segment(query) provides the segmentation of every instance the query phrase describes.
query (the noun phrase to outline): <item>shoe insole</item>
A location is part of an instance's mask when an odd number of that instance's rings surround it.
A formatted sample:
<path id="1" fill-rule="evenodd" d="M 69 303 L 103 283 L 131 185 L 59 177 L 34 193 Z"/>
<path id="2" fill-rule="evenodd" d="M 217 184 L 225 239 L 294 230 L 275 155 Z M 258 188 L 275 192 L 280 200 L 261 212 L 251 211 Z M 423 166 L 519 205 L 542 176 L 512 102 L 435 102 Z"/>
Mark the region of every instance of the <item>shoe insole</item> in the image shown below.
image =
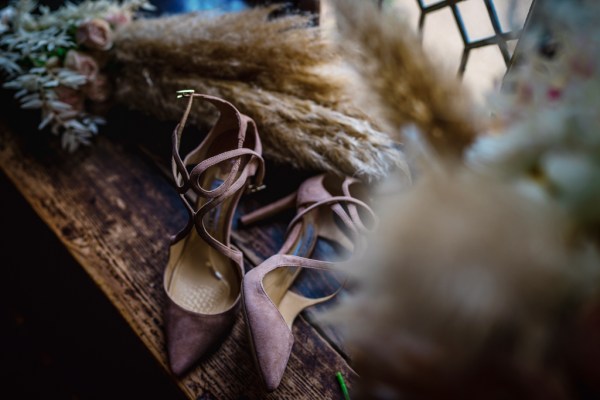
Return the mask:
<path id="1" fill-rule="evenodd" d="M 176 261 L 168 288 L 170 296 L 177 304 L 186 309 L 194 312 L 206 314 L 216 314 L 227 310 L 238 297 L 240 289 L 240 278 L 232 261 L 210 245 L 192 228 L 184 244 L 180 258 Z M 224 201 L 204 216 L 204 222 L 207 232 L 221 243 L 228 244 L 227 237 L 228 225 L 239 196 L 235 195 Z M 221 185 L 228 175 L 230 168 L 220 167 L 211 168 L 204 173 L 203 187 L 213 189 Z M 202 205 L 203 199 L 199 198 L 198 208 Z"/>
<path id="2" fill-rule="evenodd" d="M 350 239 L 336 226 L 331 209 L 321 209 L 308 213 L 299 224 L 292 228 L 289 238 L 281 249 L 281 253 L 308 258 L 313 252 L 318 239 L 322 232 L 327 232 L 327 238 L 334 240 L 344 245 L 348 243 Z M 263 286 L 266 292 L 277 307 L 290 328 L 295 318 L 304 308 L 323 301 L 323 299 L 316 299 L 308 298 L 293 292 L 289 289 L 301 271 L 301 267 L 284 267 L 272 271 L 264 277 Z"/>

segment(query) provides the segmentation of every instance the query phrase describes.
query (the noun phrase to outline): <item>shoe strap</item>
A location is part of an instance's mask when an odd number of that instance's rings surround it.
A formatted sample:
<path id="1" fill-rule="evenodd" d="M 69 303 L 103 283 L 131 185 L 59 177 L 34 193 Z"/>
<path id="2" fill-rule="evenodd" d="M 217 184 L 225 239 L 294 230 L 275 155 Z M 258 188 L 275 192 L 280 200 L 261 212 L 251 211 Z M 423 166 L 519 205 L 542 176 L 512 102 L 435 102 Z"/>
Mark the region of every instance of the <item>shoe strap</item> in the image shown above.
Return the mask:
<path id="1" fill-rule="evenodd" d="M 307 258 L 299 256 L 283 254 L 276 254 L 264 262 L 271 265 L 267 272 L 279 268 L 289 267 L 306 268 L 319 270 L 343 272 L 339 267 L 339 263 L 325 261 Z M 327 301 L 336 296 L 344 287 L 348 279 L 346 278 L 339 287 L 331 294 L 318 298 L 311 298 L 300 295 L 297 296 L 310 300 L 307 303 L 305 308 L 309 306 Z"/>
<path id="2" fill-rule="evenodd" d="M 254 157 L 262 161 L 261 155 L 255 151 L 248 148 L 239 148 L 234 150 L 230 150 L 207 159 L 196 165 L 189 174 L 189 185 L 197 194 L 207 198 L 216 198 L 223 197 L 223 195 L 229 193 L 231 188 L 241 183 L 246 183 L 249 174 L 248 169 L 245 169 L 236 177 L 232 171 L 226 180 L 216 188 L 208 190 L 202 187 L 200 183 L 203 174 L 210 168 L 222 163 L 233 160 L 237 163 L 241 162 L 242 157 L 247 156 Z M 264 176 L 264 163 L 259 161 L 255 177 L 256 181 L 262 183 Z M 228 182 L 229 178 L 233 176 L 234 179 Z"/>
<path id="3" fill-rule="evenodd" d="M 371 232 L 375 227 L 370 229 L 366 227 L 361 218 L 357 208 L 355 204 L 349 203 L 347 205 L 348 212 L 351 219 L 355 225 L 361 233 L 367 234 Z M 350 186 L 354 184 L 360 184 L 359 180 L 353 178 L 347 177 L 342 184 L 342 191 L 345 196 L 352 197 L 350 190 Z M 375 224 L 376 225 L 377 219 L 371 209 L 369 210 L 374 218 Z"/>
<path id="4" fill-rule="evenodd" d="M 220 242 L 209 234 L 204 224 L 203 217 L 213 209 L 217 207 L 226 199 L 234 195 L 248 183 L 249 178 L 254 177 L 256 186 L 262 185 L 264 174 L 264 161 L 261 155 L 262 149 L 256 126 L 250 118 L 242 114 L 232 105 L 227 101 L 211 96 L 193 93 L 189 95 L 189 99 L 181 120 L 174 129 L 172 136 L 172 171 L 180 197 L 188 212 L 189 216 L 187 226 L 172 239 L 176 242 L 188 234 L 190 229 L 195 226 L 199 235 L 215 248 L 225 255 L 231 258 L 239 258 L 239 252 Z M 195 96 L 215 105 L 220 114 L 216 123 L 201 144 L 182 158 L 179 151 L 182 134 L 190 113 Z M 237 130 L 237 148 L 225 152 L 206 159 L 202 158 L 205 152 L 205 147 L 213 143 L 222 132 Z M 225 162 L 232 162 L 231 168 L 227 177 L 217 188 L 207 189 L 201 186 L 200 181 L 203 174 L 210 168 Z M 188 200 L 185 195 L 190 189 L 200 197 L 207 199 L 200 208 L 196 209 Z M 247 132 L 255 136 L 255 150 L 243 147 Z M 242 160 L 247 159 L 243 168 L 240 170 Z M 196 164 L 189 173 L 188 167 Z"/>
<path id="5" fill-rule="evenodd" d="M 189 174 L 186 167 L 201 162 L 202 152 L 205 144 L 212 143 L 216 138 L 220 134 L 228 128 L 237 130 L 238 134 L 238 147 L 241 147 L 245 137 L 247 120 L 242 118 L 241 114 L 229 103 L 221 99 L 215 97 L 193 93 L 189 95 L 189 99 L 184 112 L 180 121 L 174 129 L 172 137 L 172 171 L 180 193 L 185 193 L 189 188 Z M 201 144 L 190 152 L 182 159 L 179 151 L 182 134 L 191 111 L 193 101 L 195 97 L 199 97 L 213 104 L 218 110 L 220 115 L 216 123 Z M 231 168 L 236 172 L 239 167 L 239 162 Z"/>
<path id="6" fill-rule="evenodd" d="M 249 168 L 244 168 L 232 184 L 219 194 L 215 194 L 215 190 L 209 191 L 205 197 L 209 199 L 194 213 L 193 218 L 197 231 L 202 238 L 225 255 L 230 256 L 231 252 L 231 248 L 223 244 L 213 237 L 208 231 L 204 223 L 204 216 L 217 207 L 225 200 L 241 190 L 246 186 L 249 175 Z M 248 149 L 240 149 L 227 152 L 213 158 L 220 158 L 211 162 L 211 158 L 207 159 L 205 165 L 198 164 L 198 178 L 207 168 L 229 159 L 230 160 L 248 154 L 261 157 L 254 152 Z M 264 174 L 264 167 L 259 167 L 258 172 L 259 177 L 256 179 L 261 181 Z M 194 177 L 194 170 L 190 176 Z M 224 187 L 221 184 L 217 189 Z"/>
<path id="7" fill-rule="evenodd" d="M 258 168 L 254 162 L 249 162 L 251 169 L 264 171 L 264 162 L 261 156 L 262 148 L 255 123 L 252 119 L 242 114 L 230 103 L 216 97 L 194 93 L 189 96 L 189 100 L 181 120 L 173 132 L 172 139 L 172 172 L 180 193 L 186 193 L 190 188 L 190 175 L 187 170 L 188 166 L 201 163 L 204 145 L 212 143 L 221 133 L 229 128 L 237 130 L 238 134 L 238 141 L 237 148 L 241 150 L 248 130 L 255 136 L 256 150 L 254 154 L 258 164 Z M 216 106 L 220 114 L 218 121 L 200 145 L 191 151 L 182 159 L 179 152 L 181 137 L 190 113 L 194 97 L 200 97 Z M 241 161 L 241 157 L 236 160 L 226 181 L 216 190 L 215 195 L 224 192 L 232 183 L 239 169 Z M 207 194 L 205 190 L 198 185 L 194 189 L 202 194 Z M 261 183 L 265 173 L 263 171 L 258 177 Z M 230 122 L 235 121 L 233 126 Z"/>
<path id="8" fill-rule="evenodd" d="M 341 220 L 347 227 L 354 237 L 355 241 L 359 240 L 360 234 L 370 232 L 371 229 L 366 228 L 359 215 L 357 210 L 357 206 L 367 211 L 375 222 L 377 218 L 374 212 L 367 204 L 362 201 L 350 196 L 332 196 L 332 197 L 310 204 L 299 212 L 297 214 L 292 220 L 288 226 L 288 232 L 292 229 L 294 225 L 301 221 L 308 213 L 318 208 L 329 205 L 334 213 L 339 216 Z M 344 204 L 348 206 L 352 205 L 354 207 L 355 215 L 349 215 L 342 206 Z"/>

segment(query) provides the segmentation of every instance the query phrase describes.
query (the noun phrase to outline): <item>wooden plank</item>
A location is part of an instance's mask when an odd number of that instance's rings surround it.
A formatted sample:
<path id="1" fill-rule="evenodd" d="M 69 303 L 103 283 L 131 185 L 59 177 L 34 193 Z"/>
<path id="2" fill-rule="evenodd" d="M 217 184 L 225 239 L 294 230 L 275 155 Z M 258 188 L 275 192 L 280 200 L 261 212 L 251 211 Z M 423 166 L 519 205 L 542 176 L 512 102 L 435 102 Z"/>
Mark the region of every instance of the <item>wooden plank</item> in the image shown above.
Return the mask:
<path id="1" fill-rule="evenodd" d="M 162 286 L 162 272 L 167 256 L 168 236 L 183 225 L 185 212 L 169 183 L 151 163 L 145 162 L 138 152 L 118 141 L 99 136 L 93 146 L 69 155 L 56 148 L 56 140 L 46 140 L 41 134 L 17 135 L 5 121 L 0 121 L 0 167 L 41 217 L 49 226 L 120 312 L 161 365 L 166 368 L 163 333 L 162 312 L 165 302 Z M 177 383 L 190 398 L 234 399 L 239 398 L 307 398 L 340 398 L 341 394 L 334 376 L 339 369 L 352 382 L 355 375 L 344 359 L 301 317 L 294 326 L 296 341 L 287 371 L 280 388 L 274 393 L 266 395 L 261 389 L 248 349 L 243 321 L 239 318 L 231 334 L 220 349 Z"/>

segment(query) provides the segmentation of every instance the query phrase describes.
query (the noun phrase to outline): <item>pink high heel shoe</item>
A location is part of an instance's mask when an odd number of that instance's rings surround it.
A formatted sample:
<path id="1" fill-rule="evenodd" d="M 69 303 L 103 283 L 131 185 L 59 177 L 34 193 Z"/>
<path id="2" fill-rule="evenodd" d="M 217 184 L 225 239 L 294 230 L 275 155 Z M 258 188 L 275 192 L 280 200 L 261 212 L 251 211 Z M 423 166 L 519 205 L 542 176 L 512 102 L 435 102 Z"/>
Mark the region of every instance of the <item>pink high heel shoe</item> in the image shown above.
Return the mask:
<path id="1" fill-rule="evenodd" d="M 263 382 L 268 391 L 273 391 L 279 386 L 290 356 L 294 339 L 291 328 L 296 317 L 305 308 L 330 299 L 338 293 L 315 299 L 302 296 L 289 290 L 302 268 L 331 270 L 336 264 L 307 258 L 313 253 L 318 237 L 323 237 L 337 242 L 343 246 L 360 252 L 365 246 L 365 235 L 373 229 L 367 228 L 363 222 L 366 214 L 372 222 L 368 225 L 375 226 L 376 218 L 371 208 L 356 197 L 364 194 L 364 187 L 356 180 L 349 178 L 341 178 L 330 175 L 321 175 L 309 179 L 300 186 L 298 192 L 272 204 L 242 217 L 241 222 L 246 225 L 265 219 L 287 208 L 297 206 L 297 213 L 288 228 L 285 242 L 278 254 L 274 255 L 246 274 L 243 284 L 243 312 L 248 328 L 250 342 L 254 359 Z M 338 223 L 344 226 L 344 231 L 339 227 Z"/>
<path id="2" fill-rule="evenodd" d="M 230 234 L 233 215 L 240 198 L 245 191 L 261 186 L 264 173 L 261 144 L 255 124 L 250 118 L 239 113 L 233 105 L 219 98 L 182 91 L 182 96 L 189 96 L 189 100 L 181 121 L 173 133 L 173 149 L 172 170 L 181 198 L 189 213 L 188 225 L 174 238 L 164 276 L 164 287 L 168 300 L 165 316 L 167 347 L 171 370 L 178 375 L 183 374 L 203 355 L 221 343 L 232 326 L 240 309 L 241 285 L 244 273 L 242 253 L 230 245 Z M 182 159 L 179 154 L 180 139 L 195 97 L 211 103 L 220 111 L 218 120 L 201 144 Z M 190 191 L 198 197 L 196 203 L 191 205 L 185 196 Z M 249 184 L 253 178 L 257 185 Z"/>

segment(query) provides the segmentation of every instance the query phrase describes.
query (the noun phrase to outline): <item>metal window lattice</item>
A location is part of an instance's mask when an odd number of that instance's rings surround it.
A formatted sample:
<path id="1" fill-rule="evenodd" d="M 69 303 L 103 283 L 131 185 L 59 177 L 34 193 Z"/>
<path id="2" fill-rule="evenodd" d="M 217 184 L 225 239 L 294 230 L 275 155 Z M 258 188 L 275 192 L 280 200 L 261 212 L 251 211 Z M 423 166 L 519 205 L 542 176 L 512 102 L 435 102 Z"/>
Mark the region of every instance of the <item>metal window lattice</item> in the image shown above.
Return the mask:
<path id="1" fill-rule="evenodd" d="M 501 25 L 495 5 L 493 0 L 483 0 L 487 12 L 487 16 L 490 20 L 494 33 L 493 35 L 477 40 L 471 40 L 458 4 L 467 0 L 444 0 L 432 4 L 426 5 L 424 0 L 416 0 L 420 9 L 419 25 L 419 29 L 422 33 L 427 16 L 434 12 L 438 11 L 445 8 L 450 8 L 464 46 L 458 72 L 461 77 L 464 74 L 469 58 L 471 50 L 487 46 L 498 46 L 506 66 L 509 67 L 511 62 L 512 56 L 507 42 L 518 39 L 522 33 L 522 29 L 503 31 Z"/>

